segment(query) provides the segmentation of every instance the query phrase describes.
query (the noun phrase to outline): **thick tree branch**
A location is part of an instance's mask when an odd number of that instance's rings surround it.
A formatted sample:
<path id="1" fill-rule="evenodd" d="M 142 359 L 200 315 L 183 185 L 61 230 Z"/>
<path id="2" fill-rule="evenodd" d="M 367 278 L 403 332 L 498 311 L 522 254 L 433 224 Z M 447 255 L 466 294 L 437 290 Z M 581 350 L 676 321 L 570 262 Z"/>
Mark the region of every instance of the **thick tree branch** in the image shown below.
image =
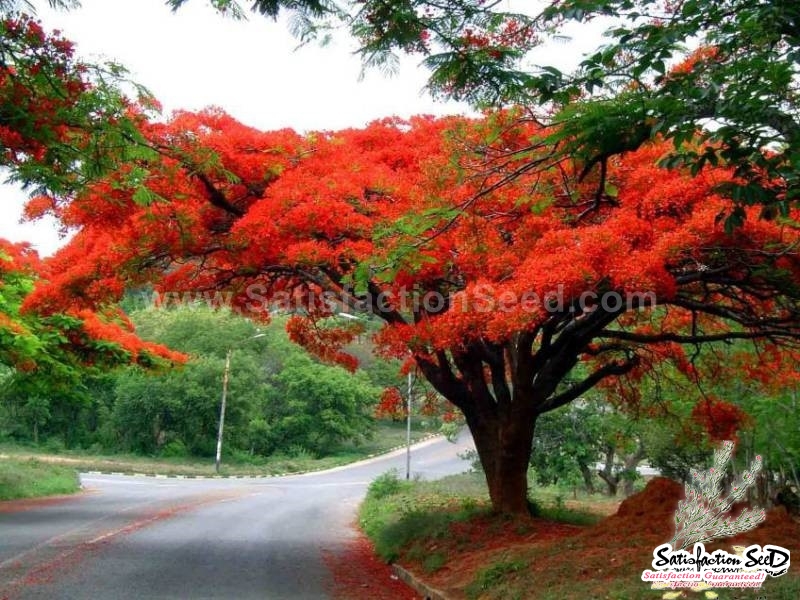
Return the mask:
<path id="1" fill-rule="evenodd" d="M 672 342 L 682 344 L 694 344 L 723 341 L 730 341 L 738 339 L 782 338 L 793 339 L 800 339 L 800 329 L 794 331 L 786 330 L 766 330 L 750 332 L 737 332 L 731 331 L 714 334 L 705 334 L 685 335 L 668 332 L 657 334 L 643 334 L 614 330 L 604 330 L 600 332 L 599 337 L 614 339 L 643 344 L 666 342 Z"/>
<path id="2" fill-rule="evenodd" d="M 229 202 L 225 196 L 213 183 L 208 176 L 201 172 L 197 171 L 191 171 L 191 175 L 198 179 L 202 183 L 208 194 L 210 203 L 216 207 L 221 209 L 228 213 L 237 217 L 242 217 L 246 213 Z"/>
<path id="3" fill-rule="evenodd" d="M 626 374 L 638 364 L 638 357 L 634 357 L 622 362 L 615 361 L 608 363 L 601 367 L 584 380 L 561 393 L 550 397 L 541 407 L 540 412 L 546 412 L 563 406 L 571 402 L 587 392 L 604 379 L 611 376 L 621 376 Z"/>

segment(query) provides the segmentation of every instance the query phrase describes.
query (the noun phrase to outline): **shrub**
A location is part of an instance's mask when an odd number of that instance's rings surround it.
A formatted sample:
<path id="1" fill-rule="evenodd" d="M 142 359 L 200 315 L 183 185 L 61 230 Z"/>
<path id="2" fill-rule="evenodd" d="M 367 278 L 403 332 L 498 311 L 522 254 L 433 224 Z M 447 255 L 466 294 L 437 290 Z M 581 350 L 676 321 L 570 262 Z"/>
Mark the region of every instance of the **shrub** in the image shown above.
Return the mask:
<path id="1" fill-rule="evenodd" d="M 186 457 L 188 454 L 188 450 L 185 444 L 180 440 L 172 440 L 162 447 L 159 453 L 162 457 L 175 458 Z"/>
<path id="2" fill-rule="evenodd" d="M 389 496 L 397 494 L 404 490 L 406 486 L 398 477 L 397 469 L 394 469 L 382 474 L 370 483 L 368 490 L 368 496 L 374 499 L 379 500 Z"/>

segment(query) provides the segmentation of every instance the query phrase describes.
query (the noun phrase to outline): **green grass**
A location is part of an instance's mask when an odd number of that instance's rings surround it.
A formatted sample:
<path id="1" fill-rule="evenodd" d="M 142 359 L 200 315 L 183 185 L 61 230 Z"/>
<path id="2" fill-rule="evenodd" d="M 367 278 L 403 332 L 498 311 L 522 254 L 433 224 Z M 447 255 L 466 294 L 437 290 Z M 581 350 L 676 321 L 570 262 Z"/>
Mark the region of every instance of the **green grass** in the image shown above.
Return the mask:
<path id="1" fill-rule="evenodd" d="M 211 476 L 215 475 L 213 458 L 179 457 L 150 457 L 132 454 L 100 454 L 79 450 L 65 450 L 51 444 L 45 444 L 43 449 L 32 446 L 26 446 L 7 443 L 0 445 L 0 457 L 6 456 L 20 460 L 33 459 L 49 463 L 63 465 L 82 472 L 91 471 L 197 476 Z M 335 450 L 334 454 L 320 458 L 307 455 L 290 456 L 278 455 L 267 457 L 254 457 L 244 454 L 226 455 L 224 449 L 220 474 L 240 476 L 274 475 L 326 469 L 344 465 L 379 454 L 406 442 L 406 423 L 378 422 L 372 437 L 360 444 L 346 444 Z M 436 431 L 416 422 L 412 432 L 412 443 Z"/>
<path id="2" fill-rule="evenodd" d="M 35 460 L 0 459 L 0 500 L 6 500 L 72 493 L 78 491 L 80 487 L 77 473 L 74 468 L 40 462 Z"/>
<path id="3" fill-rule="evenodd" d="M 470 474 L 449 477 L 431 482 L 409 482 L 398 480 L 393 474 L 383 474 L 371 484 L 366 498 L 360 507 L 359 516 L 360 526 L 372 541 L 379 556 L 387 562 L 396 561 L 404 547 L 409 558 L 432 561 L 425 568 L 439 568 L 445 564 L 439 558 L 433 559 L 427 558 L 430 554 L 423 545 L 449 535 L 450 523 L 470 518 L 486 511 L 488 497 L 482 475 Z"/>
<path id="4" fill-rule="evenodd" d="M 558 538 L 540 545 L 514 545 L 493 547 L 492 538 L 513 531 L 520 535 L 536 532 L 541 523 L 511 522 L 488 516 L 488 499 L 482 474 L 473 473 L 449 477 L 435 482 L 408 482 L 385 475 L 374 481 L 359 513 L 361 527 L 372 541 L 379 556 L 388 561 L 398 560 L 405 566 L 413 568 L 423 579 L 447 566 L 437 577 L 461 581 L 453 590 L 471 600 L 587 600 L 660 600 L 664 592 L 653 590 L 640 580 L 641 569 L 634 563 L 605 563 L 609 540 L 593 540 L 590 528 L 584 536 Z M 554 488 L 537 488 L 531 495 L 542 519 L 589 526 L 616 508 L 617 501 L 601 495 L 577 495 Z M 778 600 L 800 597 L 800 577 L 793 573 L 765 582 L 762 590 L 715 589 L 719 600 L 754 600 L 758 597 Z M 634 535 L 618 542 L 632 548 L 648 545 Z M 704 600 L 704 595 L 687 592 L 683 600 Z M 648 550 L 642 550 L 642 568 L 647 567 Z M 546 565 L 547 571 L 535 571 L 534 565 Z M 475 523 L 483 536 L 475 538 Z M 586 568 L 591 569 L 592 576 L 586 577 Z M 485 544 L 486 552 L 475 547 Z"/>
<path id="5" fill-rule="evenodd" d="M 392 474 L 385 474 L 374 480 L 360 509 L 359 518 L 361 527 L 372 541 L 379 556 L 387 561 L 396 560 L 404 547 L 409 558 L 423 560 L 426 555 L 422 542 L 431 542 L 448 535 L 450 523 L 471 518 L 489 512 L 489 500 L 485 480 L 482 473 L 473 472 L 444 478 L 436 481 L 424 482 L 407 482 L 399 480 Z M 574 509 L 559 499 L 558 489 L 540 489 L 531 494 L 539 516 L 556 521 L 580 525 L 590 525 L 602 517 L 591 509 L 591 500 L 582 497 Z M 602 512 L 606 511 L 606 505 L 616 502 L 597 496 Z"/>
<path id="6" fill-rule="evenodd" d="M 509 575 L 521 571 L 527 567 L 527 561 L 518 559 L 512 560 L 502 559 L 491 564 L 477 572 L 473 581 L 466 589 L 466 594 L 468 599 L 479 598 L 486 590 L 496 590 Z"/>

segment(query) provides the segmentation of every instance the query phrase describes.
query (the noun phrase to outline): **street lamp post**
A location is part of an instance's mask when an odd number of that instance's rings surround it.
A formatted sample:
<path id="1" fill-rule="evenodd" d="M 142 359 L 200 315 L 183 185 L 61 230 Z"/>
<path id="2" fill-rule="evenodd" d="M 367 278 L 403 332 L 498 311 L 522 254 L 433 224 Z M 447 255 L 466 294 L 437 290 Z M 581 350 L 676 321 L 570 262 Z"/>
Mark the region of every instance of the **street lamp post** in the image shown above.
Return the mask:
<path id="1" fill-rule="evenodd" d="M 223 377 L 223 384 L 221 401 L 218 428 L 215 462 L 215 472 L 219 474 L 221 458 L 222 443 L 226 406 L 228 382 L 229 378 L 230 364 L 232 349 L 229 349 L 226 354 L 225 367 Z"/>
<path id="2" fill-rule="evenodd" d="M 215 473 L 219 475 L 221 461 L 222 445 L 226 407 L 231 358 L 233 349 L 229 348 L 226 354 L 225 367 L 224 367 L 222 392 L 220 408 L 217 439 L 215 459 Z M 267 334 L 260 333 L 242 341 L 247 341 L 263 337 Z"/>
<path id="3" fill-rule="evenodd" d="M 411 422 L 412 400 L 412 394 L 413 376 L 411 371 L 409 370 L 407 382 L 407 414 L 406 459 L 406 480 L 410 480 L 411 466 Z"/>

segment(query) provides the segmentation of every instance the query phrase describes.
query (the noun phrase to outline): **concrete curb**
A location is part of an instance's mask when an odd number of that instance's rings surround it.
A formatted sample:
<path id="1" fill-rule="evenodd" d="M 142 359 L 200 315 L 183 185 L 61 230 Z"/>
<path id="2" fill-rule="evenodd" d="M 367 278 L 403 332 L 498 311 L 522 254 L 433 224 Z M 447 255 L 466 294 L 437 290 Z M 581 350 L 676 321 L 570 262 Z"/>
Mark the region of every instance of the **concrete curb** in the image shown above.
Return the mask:
<path id="1" fill-rule="evenodd" d="M 366 455 L 363 459 L 335 467 L 330 467 L 315 469 L 304 471 L 294 471 L 270 474 L 250 475 L 185 475 L 150 473 L 130 472 L 126 473 L 114 471 L 87 471 L 83 474 L 90 475 L 105 475 L 122 476 L 143 477 L 161 479 L 196 479 L 200 480 L 205 479 L 267 479 L 288 476 L 301 475 L 343 468 L 368 460 L 390 454 L 406 447 L 407 445 L 403 444 L 391 448 L 379 453 Z M 412 449 L 416 445 L 434 438 L 444 436 L 440 433 L 433 433 L 418 439 L 412 444 Z"/>
<path id="2" fill-rule="evenodd" d="M 391 566 L 394 573 L 397 577 L 418 592 L 426 600 L 449 600 L 449 598 L 441 591 L 430 586 L 419 579 L 415 575 L 398 564 L 392 564 Z"/>

